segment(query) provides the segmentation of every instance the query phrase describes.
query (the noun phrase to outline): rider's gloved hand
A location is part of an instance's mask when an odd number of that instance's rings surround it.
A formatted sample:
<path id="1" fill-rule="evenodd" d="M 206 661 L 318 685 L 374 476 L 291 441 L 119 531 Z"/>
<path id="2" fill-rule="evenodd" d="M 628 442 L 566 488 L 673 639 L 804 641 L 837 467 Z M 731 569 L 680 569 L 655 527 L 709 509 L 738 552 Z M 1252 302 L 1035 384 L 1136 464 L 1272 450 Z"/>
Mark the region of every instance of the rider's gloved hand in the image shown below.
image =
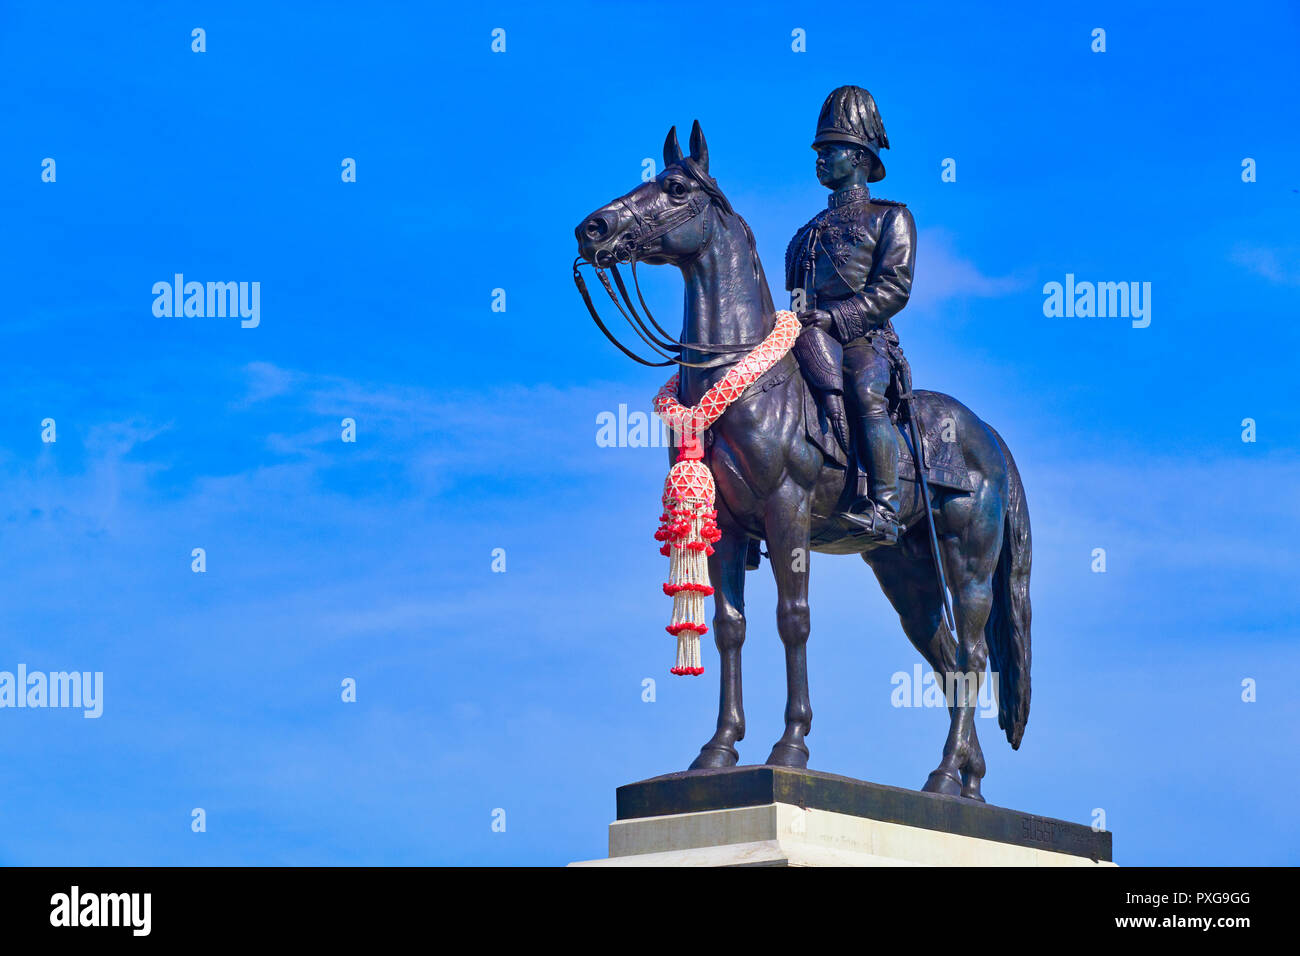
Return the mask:
<path id="1" fill-rule="evenodd" d="M 806 312 L 801 313 L 797 316 L 800 322 L 806 327 L 814 327 L 822 329 L 824 331 L 829 331 L 832 324 L 832 317 L 829 312 L 822 310 L 811 310 Z"/>

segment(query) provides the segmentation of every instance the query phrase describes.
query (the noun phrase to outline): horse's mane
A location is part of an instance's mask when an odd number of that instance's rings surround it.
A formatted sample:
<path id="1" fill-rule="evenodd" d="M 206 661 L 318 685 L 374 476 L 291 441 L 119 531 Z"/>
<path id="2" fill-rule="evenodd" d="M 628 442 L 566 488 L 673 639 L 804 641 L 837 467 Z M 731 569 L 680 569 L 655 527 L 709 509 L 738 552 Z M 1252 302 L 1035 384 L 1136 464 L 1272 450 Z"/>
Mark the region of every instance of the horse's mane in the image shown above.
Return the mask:
<path id="1" fill-rule="evenodd" d="M 757 249 L 757 244 L 752 230 L 744 217 L 737 213 L 731 203 L 714 180 L 692 156 L 684 156 L 680 162 L 683 167 L 698 183 L 709 196 L 711 201 L 722 213 L 733 217 L 739 221 L 745 232 L 750 246 L 753 274 L 757 281 L 762 298 L 762 305 L 767 315 L 774 316 L 774 306 L 770 291 Z"/>

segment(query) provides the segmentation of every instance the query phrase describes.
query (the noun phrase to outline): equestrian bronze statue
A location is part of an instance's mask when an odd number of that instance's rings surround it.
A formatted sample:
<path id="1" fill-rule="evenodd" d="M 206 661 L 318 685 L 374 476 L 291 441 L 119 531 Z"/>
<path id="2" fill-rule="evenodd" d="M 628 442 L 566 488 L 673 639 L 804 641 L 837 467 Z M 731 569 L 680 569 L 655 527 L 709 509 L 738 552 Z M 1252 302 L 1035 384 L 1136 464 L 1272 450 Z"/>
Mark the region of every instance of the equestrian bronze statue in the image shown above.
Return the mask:
<path id="1" fill-rule="evenodd" d="M 874 102 L 865 90 L 843 86 L 825 101 L 815 140 L 818 179 L 832 191 L 829 207 L 796 233 L 787 256 L 786 280 L 802 330 L 794 346 L 727 405 L 694 447 L 716 485 L 716 527 L 706 567 L 714 601 L 713 633 L 720 658 L 720 706 L 716 730 L 690 769 L 734 767 L 745 731 L 740 655 L 745 635 L 744 582 L 764 540 L 778 591 L 777 626 L 787 656 L 786 728 L 766 759 L 769 765 L 806 768 L 812 715 L 807 676 L 809 551 L 862 555 L 898 614 L 905 634 L 932 667 L 948 695 L 950 726 L 940 762 L 922 789 L 980 801 L 985 764 L 974 725 L 977 700 L 990 659 L 1000 724 L 1014 749 L 1021 741 L 1030 707 L 1030 525 L 1024 490 L 1012 455 L 998 433 L 953 397 L 913 389 L 892 323 L 911 291 L 916 229 L 905 205 L 872 198 L 867 187 L 886 175 L 878 152 L 889 145 Z M 595 321 L 620 351 L 642 364 L 681 368 L 674 399 L 692 408 L 781 326 L 751 231 L 712 178 L 705 136 L 696 121 L 685 156 L 673 128 L 667 136 L 660 175 L 586 216 L 577 227 L 576 284 Z M 677 265 L 686 281 L 685 312 L 680 338 L 666 332 L 647 309 L 636 279 L 637 263 Z M 589 267 L 652 359 L 623 344 L 598 314 L 581 272 Z M 630 268 L 635 302 L 619 265 Z"/>

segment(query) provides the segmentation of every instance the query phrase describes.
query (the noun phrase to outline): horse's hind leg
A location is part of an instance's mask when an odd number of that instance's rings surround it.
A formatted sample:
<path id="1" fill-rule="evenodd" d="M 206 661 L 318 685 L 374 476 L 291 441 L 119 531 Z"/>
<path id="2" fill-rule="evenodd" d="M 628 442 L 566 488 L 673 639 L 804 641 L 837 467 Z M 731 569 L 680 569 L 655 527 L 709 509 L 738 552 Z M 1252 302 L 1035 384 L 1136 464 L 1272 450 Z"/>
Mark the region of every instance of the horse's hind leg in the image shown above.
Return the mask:
<path id="1" fill-rule="evenodd" d="M 980 687 L 984 679 L 987 657 L 984 629 L 992 604 L 991 568 L 986 575 L 979 569 L 958 570 L 954 576 L 959 577 L 953 600 L 959 638 L 952 683 L 945 686 L 945 694 L 950 695 L 952 720 L 941 763 L 930 775 L 923 790 L 953 795 L 961 795 L 980 800 L 980 782 L 985 768 L 982 754 L 979 750 L 974 723 Z"/>
<path id="2" fill-rule="evenodd" d="M 944 688 L 952 687 L 958 672 L 958 645 L 943 619 L 941 596 L 928 543 L 913 537 L 897 548 L 884 548 L 864 554 L 864 559 L 872 568 L 886 596 L 897 611 L 906 636 L 927 661 Z M 984 759 L 975 733 L 974 722 L 970 721 L 965 745 L 953 750 L 961 761 L 952 765 L 952 772 L 940 773 L 942 766 L 932 774 L 926 789 L 982 800 L 979 784 L 985 770 Z M 957 725 L 959 717 L 955 699 L 949 702 L 950 728 Z"/>
<path id="3" fill-rule="evenodd" d="M 1003 525 L 1001 497 L 993 494 L 987 481 L 973 499 L 962 502 L 959 513 L 947 516 L 949 526 L 961 528 L 960 533 L 946 538 L 944 550 L 958 633 L 956 664 L 952 683 L 944 687 L 952 708 L 952 720 L 941 763 L 930 775 L 923 790 L 982 800 L 980 784 L 985 768 L 975 729 L 975 716 L 988 658 L 985 629 L 993 602 L 993 577 L 1001 548 Z"/>
<path id="4" fill-rule="evenodd" d="M 973 720 L 970 725 L 969 736 L 969 753 L 965 764 L 961 772 L 962 789 L 961 796 L 981 802 L 985 802 L 981 792 L 981 781 L 985 773 L 986 767 L 983 754 L 977 738 L 976 724 Z"/>
<path id="5" fill-rule="evenodd" d="M 863 558 L 871 567 L 884 593 L 898 614 L 905 635 L 925 659 L 943 686 L 947 687 L 956 668 L 957 643 L 944 621 L 939 588 L 927 545 L 918 553 L 917 542 L 906 538 L 899 547 L 881 548 L 864 554 Z M 950 719 L 955 718 L 950 707 Z"/>
<path id="6" fill-rule="evenodd" d="M 937 580 L 927 551 L 918 556 L 912 553 L 911 542 L 906 540 L 900 547 L 882 548 L 864 554 L 863 558 L 872 568 L 884 593 L 898 613 L 906 636 L 941 678 L 955 667 L 956 644 L 944 621 Z"/>

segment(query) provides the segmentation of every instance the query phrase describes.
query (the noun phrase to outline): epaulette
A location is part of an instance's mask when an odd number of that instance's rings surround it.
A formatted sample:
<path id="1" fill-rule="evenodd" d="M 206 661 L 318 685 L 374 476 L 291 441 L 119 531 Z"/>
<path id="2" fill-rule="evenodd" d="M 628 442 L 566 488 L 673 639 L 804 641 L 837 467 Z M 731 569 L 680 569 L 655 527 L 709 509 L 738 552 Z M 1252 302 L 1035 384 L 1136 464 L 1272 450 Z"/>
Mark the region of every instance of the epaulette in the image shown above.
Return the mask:
<path id="1" fill-rule="evenodd" d="M 882 198 L 874 196 L 871 196 L 868 201 L 872 203 L 896 206 L 901 206 L 905 207 L 907 203 Z"/>

